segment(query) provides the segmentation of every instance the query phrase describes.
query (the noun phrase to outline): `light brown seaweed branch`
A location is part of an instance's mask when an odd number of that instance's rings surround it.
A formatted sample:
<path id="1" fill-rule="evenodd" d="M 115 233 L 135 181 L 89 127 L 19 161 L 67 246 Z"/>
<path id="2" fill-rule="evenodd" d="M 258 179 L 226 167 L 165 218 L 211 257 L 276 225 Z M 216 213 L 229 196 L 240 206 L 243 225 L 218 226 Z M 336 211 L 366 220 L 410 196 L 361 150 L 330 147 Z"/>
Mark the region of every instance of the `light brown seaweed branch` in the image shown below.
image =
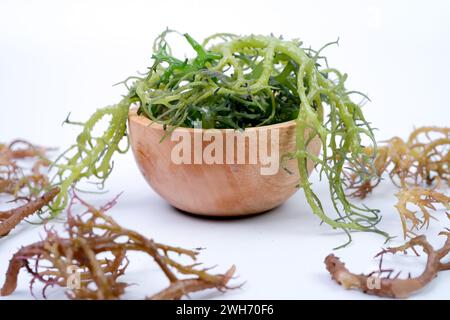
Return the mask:
<path id="1" fill-rule="evenodd" d="M 0 194 L 6 194 L 13 197 L 12 202 L 21 202 L 25 201 L 26 203 L 8 211 L 0 212 L 0 238 L 7 235 L 23 220 L 35 213 L 39 212 L 52 201 L 59 192 L 59 188 L 54 188 L 50 190 L 47 174 L 42 172 L 40 168 L 49 166 L 50 162 L 46 157 L 46 153 L 48 149 L 36 146 L 24 140 L 15 140 L 9 144 L 0 144 Z"/>
<path id="2" fill-rule="evenodd" d="M 370 167 L 364 164 L 362 168 L 357 168 L 349 163 L 349 169 L 345 174 L 347 185 L 353 196 L 361 198 L 365 198 L 380 183 L 383 173 L 387 172 L 390 178 L 394 184 L 401 188 L 413 186 L 425 186 L 433 187 L 438 186 L 443 183 L 449 185 L 450 181 L 450 128 L 434 127 L 421 127 L 414 130 L 406 141 L 398 137 L 394 137 L 379 145 L 377 151 L 372 147 L 367 147 L 363 150 L 367 156 L 375 157 L 373 165 Z"/>
<path id="3" fill-rule="evenodd" d="M 440 249 L 435 250 L 424 235 L 419 236 L 410 240 L 402 246 L 385 249 L 375 256 L 380 258 L 379 270 L 366 275 L 362 274 L 358 275 L 349 271 L 341 260 L 333 254 L 328 255 L 324 262 L 333 280 L 346 289 L 355 289 L 371 295 L 394 298 L 406 298 L 418 291 L 427 285 L 436 277 L 439 272 L 450 269 L 450 262 L 445 262 L 441 261 L 450 253 L 450 232 L 448 230 L 440 234 L 447 237 L 445 244 Z M 394 273 L 394 269 L 384 269 L 382 265 L 382 259 L 384 254 L 395 254 L 401 252 L 407 253 L 410 250 L 417 254 L 417 247 L 421 247 L 427 256 L 427 260 L 426 265 L 422 273 L 416 277 L 411 277 L 410 273 L 406 279 L 400 277 L 400 272 Z"/>
<path id="4" fill-rule="evenodd" d="M 424 227 L 424 226 L 428 228 L 431 218 L 437 220 L 429 211 L 436 211 L 438 203 L 449 209 L 450 198 L 444 194 L 432 189 L 417 187 L 413 187 L 411 188 L 402 188 L 396 195 L 398 201 L 395 206 L 399 213 L 402 225 L 404 238 L 417 236 L 416 231 Z M 419 209 L 422 215 L 421 219 L 418 216 L 418 212 L 410 209 L 407 205 L 413 205 Z"/>
<path id="5" fill-rule="evenodd" d="M 0 193 L 9 194 L 15 197 L 27 198 L 29 200 L 39 197 L 43 189 L 48 188 L 48 178 L 46 174 L 41 173 L 41 168 L 50 166 L 50 162 L 46 156 L 46 153 L 49 149 L 37 146 L 23 140 L 15 140 L 9 144 L 0 144 Z"/>
<path id="6" fill-rule="evenodd" d="M 42 209 L 42 208 L 50 203 L 56 196 L 59 192 L 59 188 L 55 187 L 36 200 L 33 200 L 23 205 L 16 208 L 5 211 L 0 211 L 0 238 L 5 236 L 9 234 L 19 223 L 31 215 Z"/>
<path id="7" fill-rule="evenodd" d="M 46 289 L 51 286 L 58 286 L 66 288 L 66 293 L 69 298 L 76 299 L 118 299 L 123 295 L 128 284 L 118 280 L 125 272 L 128 265 L 127 254 L 132 251 L 143 252 L 150 256 L 159 267 L 170 283 L 168 287 L 148 299 L 178 299 L 193 292 L 213 288 L 220 290 L 228 289 L 228 284 L 234 273 L 236 267 L 232 267 L 224 274 L 210 274 L 206 268 L 199 268 L 199 264 L 185 265 L 178 262 L 172 258 L 173 254 L 186 256 L 195 261 L 199 251 L 179 248 L 157 243 L 134 231 L 125 228 L 116 223 L 106 212 L 114 206 L 117 198 L 98 209 L 87 203 L 75 194 L 68 209 L 68 217 L 65 227 L 65 236 L 61 236 L 52 230 L 47 230 L 47 235 L 44 240 L 21 248 L 11 259 L 3 287 L 0 292 L 1 296 L 10 295 L 15 291 L 20 269 L 25 268 L 33 277 L 30 285 L 31 291 L 36 280 L 44 284 L 43 293 L 44 298 Z M 75 216 L 72 211 L 75 203 L 81 204 L 85 209 L 83 213 Z M 72 281 L 74 268 L 80 276 L 80 282 L 74 287 Z M 185 277 L 179 279 L 179 273 Z"/>

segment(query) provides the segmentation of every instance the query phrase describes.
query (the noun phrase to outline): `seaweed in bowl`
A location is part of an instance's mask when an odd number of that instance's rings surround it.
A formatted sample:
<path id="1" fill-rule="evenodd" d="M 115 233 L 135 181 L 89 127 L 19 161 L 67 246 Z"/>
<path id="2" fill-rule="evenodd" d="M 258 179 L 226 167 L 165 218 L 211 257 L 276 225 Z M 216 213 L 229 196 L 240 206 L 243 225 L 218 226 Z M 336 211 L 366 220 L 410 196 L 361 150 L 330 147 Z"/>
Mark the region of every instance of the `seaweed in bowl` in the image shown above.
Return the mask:
<path id="1" fill-rule="evenodd" d="M 324 222 L 333 228 L 344 230 L 351 242 L 351 231 L 367 231 L 389 236 L 377 228 L 380 217 L 377 210 L 351 202 L 345 192 L 344 167 L 351 167 L 362 181 L 371 178 L 374 156 L 364 152 L 364 141 L 370 141 L 376 151 L 376 143 L 371 125 L 366 121 L 360 105 L 352 100 L 352 95 L 364 95 L 360 92 L 347 90 L 345 86 L 347 75 L 329 66 L 322 52 L 330 43 L 318 50 L 305 47 L 300 40 L 285 40 L 281 37 L 256 35 L 240 36 L 229 34 L 216 34 L 199 43 L 188 34 L 180 35 L 195 50 L 195 57 L 181 60 L 173 55 L 166 37 L 173 31 L 165 30 L 154 42 L 151 68 L 144 74 L 127 78 L 123 83 L 129 91 L 119 103 L 96 111 L 87 122 L 81 123 L 82 130 L 75 144 L 54 163 L 58 173 L 52 183 L 60 187 L 61 192 L 53 203 L 55 215 L 68 205 L 68 190 L 79 180 L 97 178 L 102 185 L 112 171 L 112 158 L 114 154 L 126 152 L 128 148 L 121 148 L 120 142 L 127 137 L 127 117 L 130 106 L 138 106 L 138 113 L 164 126 L 167 136 L 178 127 L 207 128 L 230 128 L 238 130 L 296 120 L 296 151 L 286 156 L 297 160 L 301 188 L 312 211 Z M 307 161 L 312 161 L 320 172 L 328 181 L 331 201 L 335 212 L 334 216 L 327 213 L 312 186 L 307 169 Z M 99 136 L 94 136 L 92 132 L 95 125 L 105 117 L 109 117 L 109 127 Z M 319 156 L 308 152 L 308 146 L 313 139 L 320 139 L 323 147 Z"/>

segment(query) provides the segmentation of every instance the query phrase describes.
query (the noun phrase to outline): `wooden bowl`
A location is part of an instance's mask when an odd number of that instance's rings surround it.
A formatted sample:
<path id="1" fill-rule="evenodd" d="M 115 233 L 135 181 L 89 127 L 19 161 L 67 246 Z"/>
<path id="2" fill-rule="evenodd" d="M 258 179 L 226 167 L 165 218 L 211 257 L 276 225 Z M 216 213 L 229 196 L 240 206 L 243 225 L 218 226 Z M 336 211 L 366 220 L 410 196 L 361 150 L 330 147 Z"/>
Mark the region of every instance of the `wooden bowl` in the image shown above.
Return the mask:
<path id="1" fill-rule="evenodd" d="M 226 139 L 237 131 L 230 129 L 215 129 L 216 139 L 223 138 L 223 163 L 208 164 L 200 157 L 201 164 L 195 164 L 195 151 L 201 146 L 203 152 L 211 142 L 202 140 L 200 135 L 206 130 L 187 128 L 178 128 L 173 131 L 176 135 L 191 139 L 191 151 L 187 147 L 183 152 L 175 153 L 190 158 L 192 163 L 176 164 L 173 159 L 173 151 L 176 146 L 180 147 L 180 141 L 173 141 L 169 135 L 161 142 L 165 132 L 162 125 L 152 122 L 146 117 L 137 115 L 137 111 L 134 107 L 129 113 L 129 126 L 131 145 L 137 163 L 148 184 L 162 197 L 176 208 L 194 214 L 210 216 L 239 216 L 260 213 L 275 208 L 284 202 L 298 190 L 299 178 L 296 159 L 291 159 L 280 161 L 280 157 L 295 150 L 295 121 L 291 121 L 273 125 L 246 129 L 244 133 L 250 136 L 257 136 L 258 146 L 263 145 L 264 134 L 268 137 L 274 132 L 278 132 L 279 162 L 279 168 L 274 174 L 262 175 L 262 167 L 269 167 L 261 165 L 261 159 L 268 159 L 257 154 L 257 164 L 249 162 L 251 144 L 248 139 L 244 145 L 245 153 L 245 164 L 238 164 L 237 139 L 233 150 L 226 143 Z M 319 139 L 315 139 L 308 146 L 310 152 L 316 155 L 320 152 L 321 144 Z M 266 145 L 269 150 L 274 150 L 276 139 L 269 139 Z M 308 173 L 312 171 L 314 163 L 308 162 Z M 195 135 L 200 138 L 201 142 L 194 145 Z"/>

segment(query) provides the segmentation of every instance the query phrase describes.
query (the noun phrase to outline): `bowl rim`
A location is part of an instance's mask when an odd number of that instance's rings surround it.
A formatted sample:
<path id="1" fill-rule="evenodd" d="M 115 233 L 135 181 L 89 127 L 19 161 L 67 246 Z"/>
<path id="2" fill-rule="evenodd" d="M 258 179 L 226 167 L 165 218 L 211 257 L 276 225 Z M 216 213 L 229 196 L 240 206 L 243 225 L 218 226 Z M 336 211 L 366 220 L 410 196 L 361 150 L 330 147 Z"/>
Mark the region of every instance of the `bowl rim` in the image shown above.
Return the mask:
<path id="1" fill-rule="evenodd" d="M 129 109 L 128 116 L 129 121 L 132 121 L 145 126 L 153 128 L 153 129 L 166 131 L 163 125 L 148 118 L 144 116 L 137 114 L 138 107 L 134 106 Z M 254 131 L 270 129 L 284 129 L 296 126 L 296 120 L 290 120 L 284 122 L 268 125 L 256 127 L 249 127 L 244 129 L 244 131 Z M 194 133 L 194 130 L 196 130 L 195 132 L 207 130 L 218 130 L 223 133 L 230 132 L 234 132 L 238 129 L 226 128 L 227 129 L 209 128 L 211 129 L 196 128 L 178 127 L 173 130 L 185 132 Z"/>

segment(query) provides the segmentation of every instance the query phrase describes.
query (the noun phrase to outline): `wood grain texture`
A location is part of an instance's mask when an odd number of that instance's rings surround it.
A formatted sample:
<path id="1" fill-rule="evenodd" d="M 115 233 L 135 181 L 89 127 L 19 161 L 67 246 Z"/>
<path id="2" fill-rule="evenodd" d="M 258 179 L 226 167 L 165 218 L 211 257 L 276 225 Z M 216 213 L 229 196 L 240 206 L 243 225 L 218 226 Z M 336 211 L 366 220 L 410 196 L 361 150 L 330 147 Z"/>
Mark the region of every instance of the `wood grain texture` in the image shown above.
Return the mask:
<path id="1" fill-rule="evenodd" d="M 129 117 L 129 126 L 131 145 L 137 163 L 145 179 L 154 190 L 174 207 L 193 214 L 212 216 L 237 216 L 255 214 L 270 210 L 280 205 L 296 192 L 299 179 L 296 159 L 280 162 L 280 167 L 275 175 L 261 175 L 261 167 L 259 156 L 256 164 L 175 164 L 171 158 L 172 149 L 179 142 L 173 141 L 168 137 L 160 143 L 165 132 L 162 126 L 142 116 L 138 116 L 135 108 L 130 110 Z M 295 121 L 289 121 L 281 124 L 245 129 L 254 131 L 279 129 L 279 156 L 295 151 Z M 320 152 L 321 145 L 320 140 L 314 139 L 308 146 L 310 152 L 316 155 Z M 188 128 L 176 128 L 184 132 L 191 135 L 193 141 L 194 129 Z M 220 129 L 225 141 L 225 134 L 235 131 L 231 129 Z M 248 159 L 248 140 L 245 146 L 246 159 Z M 313 164 L 309 161 L 308 166 L 309 173 L 313 168 Z M 224 158 L 227 152 L 226 144 L 224 143 Z M 207 146 L 211 142 L 203 142 L 203 148 Z M 237 153 L 235 148 L 234 156 L 236 159 Z"/>

